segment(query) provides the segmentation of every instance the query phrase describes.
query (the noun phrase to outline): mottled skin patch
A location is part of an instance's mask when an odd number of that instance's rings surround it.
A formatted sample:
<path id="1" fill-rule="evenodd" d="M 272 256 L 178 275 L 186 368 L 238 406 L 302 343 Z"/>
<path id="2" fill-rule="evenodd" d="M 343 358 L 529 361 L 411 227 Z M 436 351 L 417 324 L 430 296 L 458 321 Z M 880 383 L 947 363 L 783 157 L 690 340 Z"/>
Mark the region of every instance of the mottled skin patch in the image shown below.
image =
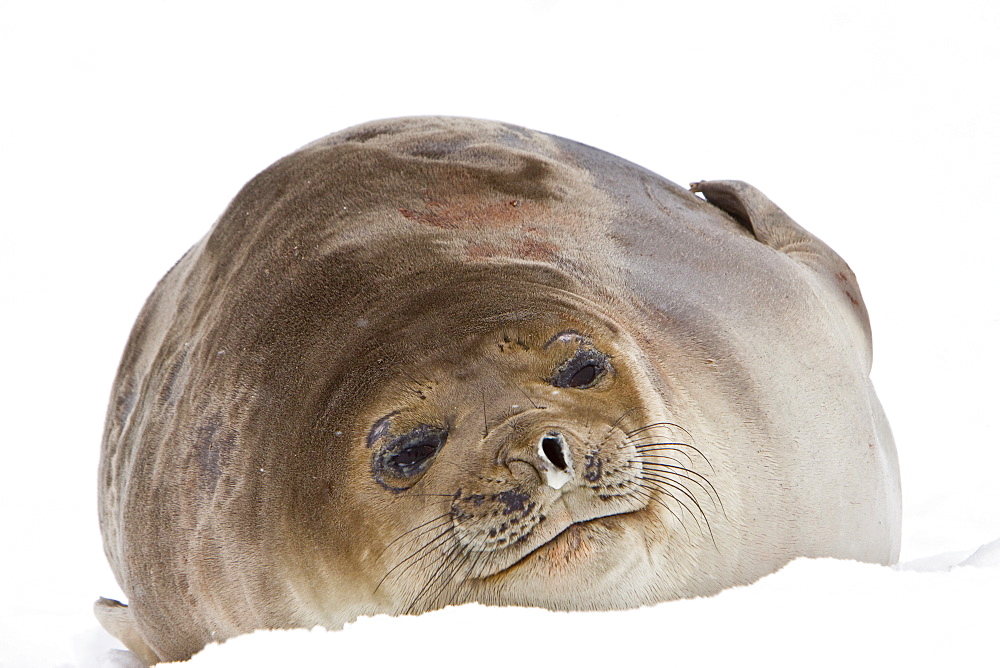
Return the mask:
<path id="1" fill-rule="evenodd" d="M 514 239 L 510 244 L 503 245 L 494 243 L 468 243 L 465 247 L 465 256 L 471 260 L 485 260 L 497 258 L 513 258 L 517 259 L 550 262 L 556 260 L 559 252 L 559 247 L 555 244 L 540 238 Z M 537 234 L 529 231 L 525 234 Z"/>
<path id="2" fill-rule="evenodd" d="M 559 249 L 556 244 L 535 239 L 523 239 L 515 242 L 514 249 L 514 256 L 523 259 L 541 261 L 554 261 Z"/>
<path id="3" fill-rule="evenodd" d="M 602 474 L 603 463 L 600 457 L 597 453 L 591 453 L 586 456 L 586 461 L 585 478 L 588 482 L 593 483 L 600 481 Z"/>
<path id="4" fill-rule="evenodd" d="M 522 225 L 536 216 L 540 206 L 537 202 L 500 198 L 494 201 L 483 201 L 482 196 L 467 196 L 442 199 L 425 198 L 423 208 L 419 210 L 404 208 L 398 209 L 405 219 L 444 229 L 478 229 L 494 227 L 504 228 Z"/>
<path id="5" fill-rule="evenodd" d="M 199 480 L 199 486 L 202 491 L 207 494 L 214 492 L 216 486 L 225 469 L 225 461 L 230 455 L 237 442 L 238 433 L 223 423 L 221 415 L 216 415 L 213 419 L 197 428 L 195 433 L 194 446 L 200 471 Z"/>
<path id="6" fill-rule="evenodd" d="M 531 497 L 530 495 L 518 489 L 513 489 L 494 495 L 493 499 L 500 502 L 503 507 L 502 511 L 504 515 L 508 515 L 512 513 L 525 511 L 527 504 Z"/>

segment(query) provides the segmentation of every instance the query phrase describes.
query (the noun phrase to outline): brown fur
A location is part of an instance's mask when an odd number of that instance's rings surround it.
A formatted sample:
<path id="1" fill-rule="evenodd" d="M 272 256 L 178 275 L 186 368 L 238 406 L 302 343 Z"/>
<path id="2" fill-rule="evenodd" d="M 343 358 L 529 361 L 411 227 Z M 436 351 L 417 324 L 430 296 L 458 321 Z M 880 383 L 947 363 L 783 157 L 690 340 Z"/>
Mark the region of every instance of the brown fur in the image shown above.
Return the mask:
<path id="1" fill-rule="evenodd" d="M 701 594 L 752 581 L 800 554 L 892 562 L 899 546 L 898 476 L 892 439 L 869 382 L 870 330 L 856 281 L 844 261 L 752 188 L 736 181 L 698 184 L 707 202 L 632 164 L 570 141 L 495 122 L 418 117 L 372 123 L 329 136 L 277 162 L 248 183 L 211 230 L 161 281 L 140 315 L 122 360 L 109 408 L 101 467 L 101 521 L 107 555 L 130 605 L 98 604 L 105 625 L 146 661 L 185 659 L 209 642 L 257 629 L 342 624 L 362 614 L 416 612 L 465 601 L 572 609 L 612 609 Z M 447 430 L 447 439 L 425 473 L 399 481 L 378 469 L 387 443 L 423 427 Z M 554 379 L 579 350 L 592 350 L 610 365 L 592 388 L 556 388 Z M 553 464 L 538 452 L 541 437 L 563 433 L 573 479 L 560 490 L 545 482 Z"/>

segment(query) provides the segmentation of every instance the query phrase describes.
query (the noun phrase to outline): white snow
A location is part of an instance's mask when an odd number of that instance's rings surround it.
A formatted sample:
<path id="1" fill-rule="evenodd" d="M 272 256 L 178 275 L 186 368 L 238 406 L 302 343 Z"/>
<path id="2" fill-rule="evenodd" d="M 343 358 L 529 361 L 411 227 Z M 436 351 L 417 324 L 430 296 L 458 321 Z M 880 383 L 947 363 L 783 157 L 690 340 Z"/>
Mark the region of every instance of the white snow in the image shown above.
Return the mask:
<path id="1" fill-rule="evenodd" d="M 454 608 L 416 618 L 360 620 L 341 633 L 298 631 L 260 633 L 208 648 L 189 663 L 196 666 L 319 665 L 496 665 L 575 662 L 653 665 L 996 665 L 1000 575 L 1000 443 L 997 435 L 1000 322 L 996 188 L 1000 182 L 999 3 L 970 0 L 941 3 L 895 0 L 607 3 L 545 1 L 352 3 L 10 2 L 0 6 L 0 355 L 0 514 L 0 667 L 128 665 L 90 614 L 96 597 L 121 595 L 104 560 L 95 513 L 97 459 L 108 392 L 130 326 L 156 281 L 209 227 L 241 185 L 279 156 L 329 132 L 371 119 L 412 114 L 455 114 L 506 120 L 601 147 L 681 183 L 735 177 L 752 183 L 844 256 L 858 275 L 875 332 L 874 380 L 899 445 L 904 495 L 903 566 L 891 568 L 825 560 L 800 560 L 757 584 L 709 598 L 620 613 L 558 613 L 522 609 Z"/>
<path id="2" fill-rule="evenodd" d="M 264 631 L 208 647 L 190 661 L 191 668 L 260 665 L 316 665 L 347 660 L 353 665 L 396 666 L 404 656 L 409 666 L 506 666 L 528 660 L 531 665 L 562 665 L 581 660 L 590 665 L 634 665 L 644 657 L 660 656 L 655 665 L 759 665 L 792 666 L 963 665 L 995 659 L 996 619 L 971 601 L 996 601 L 1000 591 L 1000 572 L 961 568 L 949 573 L 914 573 L 854 562 L 830 560 L 799 560 L 750 587 L 728 590 L 713 598 L 679 601 L 633 611 L 590 613 L 557 613 L 536 609 L 500 609 L 474 605 L 451 608 L 418 617 L 362 619 L 341 632 L 309 631 Z"/>
<path id="3" fill-rule="evenodd" d="M 995 568 L 1000 567 L 1000 539 L 979 547 L 972 555 L 962 561 L 960 565 L 965 566 L 972 566 L 988 568 Z"/>

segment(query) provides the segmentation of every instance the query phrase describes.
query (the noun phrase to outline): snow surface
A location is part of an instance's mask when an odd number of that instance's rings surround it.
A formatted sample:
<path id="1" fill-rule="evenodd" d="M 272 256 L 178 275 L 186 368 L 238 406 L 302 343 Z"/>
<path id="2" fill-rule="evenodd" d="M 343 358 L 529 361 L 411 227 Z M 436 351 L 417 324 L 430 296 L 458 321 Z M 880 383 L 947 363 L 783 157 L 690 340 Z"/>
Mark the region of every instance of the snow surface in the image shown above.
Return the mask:
<path id="1" fill-rule="evenodd" d="M 632 665 L 640 657 L 661 655 L 658 665 L 762 665 L 793 666 L 960 665 L 1000 659 L 996 646 L 997 618 L 969 602 L 1000 600 L 1000 562 L 994 561 L 992 571 L 964 567 L 949 573 L 912 573 L 867 564 L 829 560 L 799 560 L 752 586 L 728 590 L 713 598 L 672 602 L 645 609 L 610 613 L 556 613 L 538 609 L 489 608 L 475 605 L 450 608 L 418 617 L 363 619 L 339 633 L 320 631 L 263 631 L 209 647 L 188 662 L 193 668 L 229 666 L 332 663 L 345 657 L 367 666 L 396 666 L 404 655 L 417 666 L 468 666 L 500 666 L 526 660 L 532 665 L 565 665 L 574 660 L 585 660 L 587 665 Z"/>
<path id="2" fill-rule="evenodd" d="M 996 379 L 1000 377 L 1000 285 L 995 258 L 1000 234 L 994 194 L 1000 181 L 999 4 L 991 1 L 681 2 L 334 3 L 38 2 L 11 0 L 0 4 L 0 277 L 2 300 L 0 409 L 3 467 L 0 473 L 0 667 L 128 665 L 89 612 L 97 596 L 121 597 L 103 556 L 95 514 L 96 467 L 105 406 L 119 356 L 138 310 L 158 279 L 207 229 L 242 184 L 275 159 L 324 134 L 367 120 L 413 114 L 454 114 L 505 120 L 599 146 L 679 182 L 735 177 L 752 183 L 845 257 L 859 276 L 875 334 L 874 381 L 896 434 L 904 486 L 903 567 L 892 569 L 846 562 L 800 560 L 751 587 L 631 612 L 571 614 L 519 609 L 453 608 L 417 618 L 360 620 L 341 633 L 298 631 L 259 633 L 208 648 L 189 663 L 196 666 L 323 665 L 494 665 L 530 662 L 673 663 L 807 665 L 996 665 L 1000 563 L 1000 458 Z"/>

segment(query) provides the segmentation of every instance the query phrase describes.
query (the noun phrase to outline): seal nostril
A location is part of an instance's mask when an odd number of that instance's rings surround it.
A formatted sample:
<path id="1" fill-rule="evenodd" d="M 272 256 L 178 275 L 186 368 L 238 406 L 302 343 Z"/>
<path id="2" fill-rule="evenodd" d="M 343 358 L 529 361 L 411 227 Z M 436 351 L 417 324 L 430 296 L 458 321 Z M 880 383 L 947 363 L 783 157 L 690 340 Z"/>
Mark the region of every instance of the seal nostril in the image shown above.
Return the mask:
<path id="1" fill-rule="evenodd" d="M 542 438 L 542 450 L 545 456 L 555 465 L 557 469 L 564 471 L 568 468 L 564 453 L 564 442 L 560 435 L 549 435 Z"/>

